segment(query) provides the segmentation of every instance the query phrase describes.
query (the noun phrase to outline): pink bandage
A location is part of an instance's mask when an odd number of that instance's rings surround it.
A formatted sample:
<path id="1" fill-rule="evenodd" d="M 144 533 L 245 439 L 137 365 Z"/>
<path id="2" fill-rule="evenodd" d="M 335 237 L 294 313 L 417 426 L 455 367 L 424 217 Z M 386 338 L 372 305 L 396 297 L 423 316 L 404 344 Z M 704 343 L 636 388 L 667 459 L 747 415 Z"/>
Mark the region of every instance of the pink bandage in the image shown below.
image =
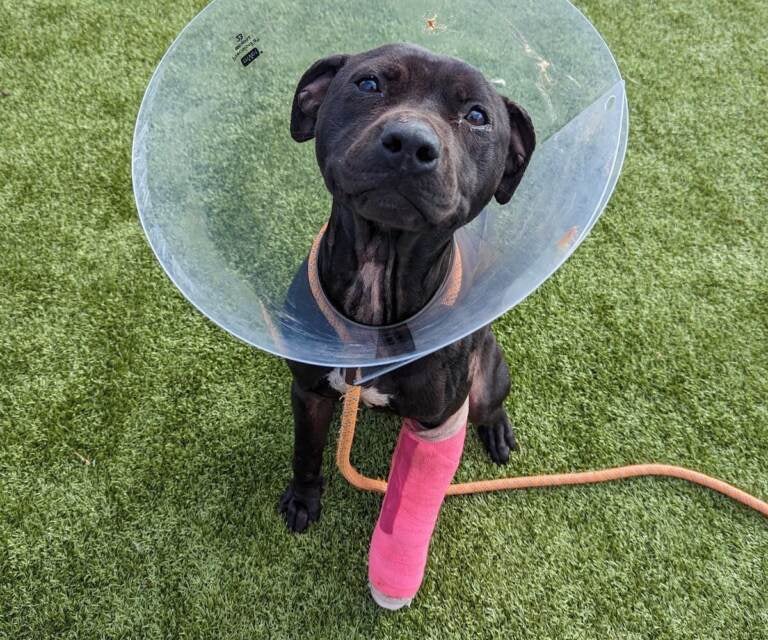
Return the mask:
<path id="1" fill-rule="evenodd" d="M 461 409 L 447 421 L 435 429 L 423 430 L 414 420 L 404 420 L 392 460 L 387 490 L 373 535 L 369 553 L 369 581 L 373 598 L 380 605 L 389 609 L 397 609 L 409 603 L 417 593 L 423 579 L 430 541 L 446 491 L 452 480 L 462 455 L 466 430 L 468 406 L 466 401 Z"/>

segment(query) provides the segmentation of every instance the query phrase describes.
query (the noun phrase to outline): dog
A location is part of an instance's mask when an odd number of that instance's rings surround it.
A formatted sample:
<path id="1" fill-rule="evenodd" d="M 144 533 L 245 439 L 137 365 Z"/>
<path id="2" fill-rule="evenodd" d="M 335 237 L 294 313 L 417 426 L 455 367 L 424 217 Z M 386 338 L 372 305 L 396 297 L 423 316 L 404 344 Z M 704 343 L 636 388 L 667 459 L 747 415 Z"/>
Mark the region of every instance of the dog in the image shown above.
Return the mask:
<path id="1" fill-rule="evenodd" d="M 315 62 L 302 76 L 294 93 L 291 115 L 291 137 L 299 143 L 315 139 L 316 158 L 326 186 L 332 196 L 331 215 L 317 252 L 317 274 L 328 301 L 347 318 L 367 325 L 393 325 L 408 319 L 425 306 L 440 288 L 452 264 L 453 233 L 476 217 L 493 197 L 501 204 L 509 202 L 527 167 L 536 144 L 532 121 L 523 108 L 499 94 L 477 69 L 463 61 L 408 44 L 391 44 L 353 55 L 332 55 Z M 509 370 L 489 325 L 460 340 L 363 385 L 362 400 L 367 406 L 417 420 L 425 430 L 442 424 L 469 402 L 469 416 L 494 463 L 506 464 L 517 440 L 503 405 L 510 390 Z M 348 384 L 343 371 L 288 360 L 292 375 L 291 398 L 294 421 L 293 478 L 278 503 L 290 531 L 302 532 L 321 516 L 322 458 L 333 413 Z"/>

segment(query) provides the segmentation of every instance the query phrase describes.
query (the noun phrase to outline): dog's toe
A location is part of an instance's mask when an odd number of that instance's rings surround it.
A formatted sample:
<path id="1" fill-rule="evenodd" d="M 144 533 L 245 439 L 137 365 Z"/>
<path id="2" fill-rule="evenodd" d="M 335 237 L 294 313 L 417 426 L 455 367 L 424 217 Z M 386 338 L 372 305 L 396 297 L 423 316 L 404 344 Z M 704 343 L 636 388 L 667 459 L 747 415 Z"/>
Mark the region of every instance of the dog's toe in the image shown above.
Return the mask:
<path id="1" fill-rule="evenodd" d="M 518 450 L 518 447 L 513 429 L 507 420 L 503 422 L 493 426 L 485 425 L 479 426 L 478 431 L 480 437 L 492 461 L 498 464 L 507 464 L 509 461 L 510 452 Z"/>
<path id="2" fill-rule="evenodd" d="M 289 530 L 295 533 L 303 533 L 311 523 L 316 521 L 320 518 L 321 508 L 320 494 L 321 489 L 314 489 L 307 491 L 297 491 L 292 482 L 286 489 L 279 502 L 278 509 L 283 516 Z"/>

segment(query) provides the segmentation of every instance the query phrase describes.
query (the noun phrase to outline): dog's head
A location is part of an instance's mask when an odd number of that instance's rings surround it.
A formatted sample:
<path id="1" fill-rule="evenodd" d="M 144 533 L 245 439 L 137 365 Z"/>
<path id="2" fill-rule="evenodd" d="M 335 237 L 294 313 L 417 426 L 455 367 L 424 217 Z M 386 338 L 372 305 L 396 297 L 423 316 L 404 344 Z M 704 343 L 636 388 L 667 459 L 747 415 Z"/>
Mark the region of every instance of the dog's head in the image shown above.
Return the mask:
<path id="1" fill-rule="evenodd" d="M 423 232 L 434 228 L 453 230 L 472 220 L 493 197 L 502 204 L 508 202 L 522 177 L 535 146 L 535 134 L 529 115 L 519 106 L 499 94 L 477 69 L 458 59 L 437 55 L 415 45 L 393 44 L 355 55 L 335 55 L 316 61 L 301 77 L 292 102 L 291 135 L 299 143 L 316 137 L 316 156 L 327 186 L 333 196 L 358 215 L 387 227 Z"/>

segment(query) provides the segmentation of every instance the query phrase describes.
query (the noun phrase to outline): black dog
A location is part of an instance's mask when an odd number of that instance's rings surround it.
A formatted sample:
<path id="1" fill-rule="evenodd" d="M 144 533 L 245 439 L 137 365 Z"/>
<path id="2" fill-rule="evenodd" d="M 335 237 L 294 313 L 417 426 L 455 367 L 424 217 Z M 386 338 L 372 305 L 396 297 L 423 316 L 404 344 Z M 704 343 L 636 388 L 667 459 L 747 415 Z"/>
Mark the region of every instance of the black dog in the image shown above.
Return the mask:
<path id="1" fill-rule="evenodd" d="M 302 75 L 295 93 L 291 117 L 291 135 L 299 143 L 315 138 L 317 161 L 333 200 L 330 219 L 318 253 L 318 273 L 327 298 L 347 317 L 363 324 L 386 325 L 405 320 L 425 306 L 443 282 L 451 263 L 453 232 L 476 217 L 493 196 L 502 204 L 508 202 L 521 179 L 535 146 L 534 129 L 526 112 L 496 91 L 477 69 L 457 59 L 437 55 L 414 45 L 389 45 L 355 55 L 336 55 L 317 61 Z M 436 427 L 456 412 L 469 396 L 469 420 L 474 423 L 493 461 L 506 464 L 516 439 L 503 406 L 510 387 L 509 372 L 489 326 L 461 340 L 366 384 L 361 398 L 368 405 L 418 420 L 425 428 Z M 346 386 L 343 372 L 289 361 L 294 378 L 291 393 L 295 424 L 294 477 L 279 502 L 289 528 L 299 533 L 320 516 L 322 456 L 334 408 Z"/>

